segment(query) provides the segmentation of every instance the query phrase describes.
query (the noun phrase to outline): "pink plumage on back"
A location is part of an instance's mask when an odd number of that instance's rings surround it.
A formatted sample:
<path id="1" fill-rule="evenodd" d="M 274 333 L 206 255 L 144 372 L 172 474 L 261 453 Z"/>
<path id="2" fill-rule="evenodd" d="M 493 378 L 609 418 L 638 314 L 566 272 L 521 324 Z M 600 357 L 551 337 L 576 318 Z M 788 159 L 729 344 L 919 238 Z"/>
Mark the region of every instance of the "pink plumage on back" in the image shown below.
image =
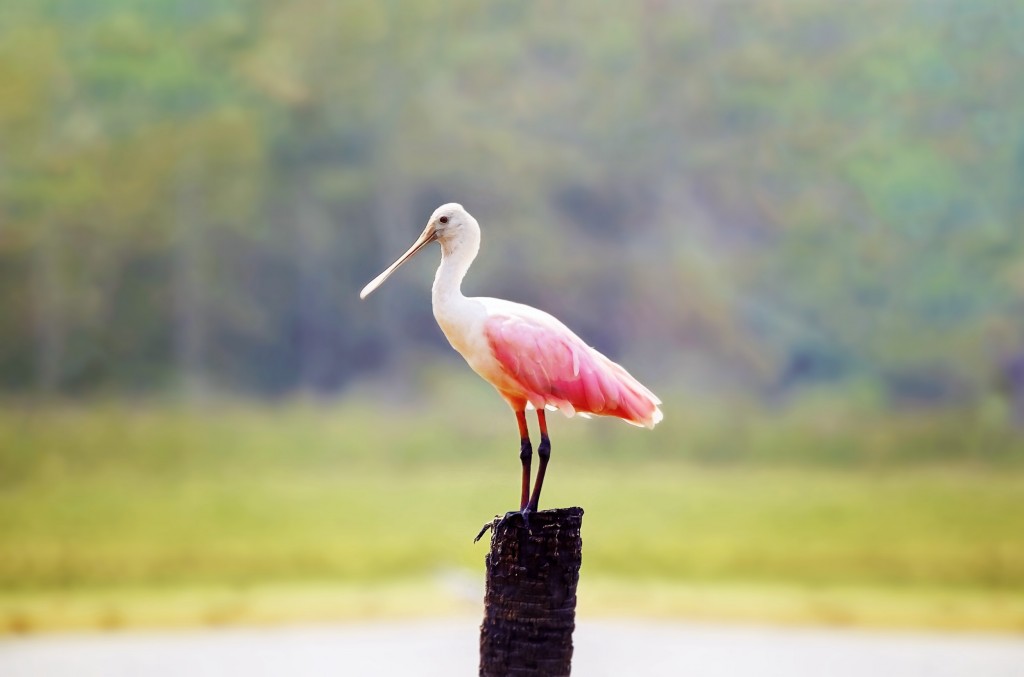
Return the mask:
<path id="1" fill-rule="evenodd" d="M 624 369 L 593 348 L 553 318 L 549 321 L 515 315 L 492 315 L 484 324 L 485 334 L 493 354 L 504 370 L 508 379 L 499 389 L 514 407 L 516 401 L 528 401 L 539 410 L 550 404 L 570 416 L 577 412 L 620 418 L 635 425 L 651 428 L 662 418 L 659 399 Z"/>

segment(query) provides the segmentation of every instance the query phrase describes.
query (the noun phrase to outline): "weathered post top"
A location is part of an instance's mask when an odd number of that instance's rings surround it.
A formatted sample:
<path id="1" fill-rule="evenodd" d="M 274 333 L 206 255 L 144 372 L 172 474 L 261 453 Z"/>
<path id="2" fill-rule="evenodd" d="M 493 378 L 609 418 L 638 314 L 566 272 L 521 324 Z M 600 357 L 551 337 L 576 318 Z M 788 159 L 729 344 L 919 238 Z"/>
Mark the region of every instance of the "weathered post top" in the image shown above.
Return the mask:
<path id="1" fill-rule="evenodd" d="M 536 512 L 530 515 L 528 530 L 519 516 L 492 522 L 490 550 L 486 558 L 485 616 L 481 629 L 480 677 L 559 677 L 571 675 L 572 635 L 575 625 L 576 591 L 581 563 L 582 543 L 580 535 L 583 508 L 573 507 Z"/>

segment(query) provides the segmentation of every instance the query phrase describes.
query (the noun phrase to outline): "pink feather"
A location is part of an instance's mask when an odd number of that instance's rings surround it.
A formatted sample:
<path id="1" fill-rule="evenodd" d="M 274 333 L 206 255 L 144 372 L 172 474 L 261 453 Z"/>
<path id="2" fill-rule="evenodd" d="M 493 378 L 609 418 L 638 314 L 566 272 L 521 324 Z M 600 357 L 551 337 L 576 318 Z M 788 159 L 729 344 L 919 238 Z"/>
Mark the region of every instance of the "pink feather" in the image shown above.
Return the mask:
<path id="1" fill-rule="evenodd" d="M 632 424 L 652 428 L 663 417 L 659 408 L 660 400 L 619 365 L 588 345 L 563 325 L 539 321 L 531 317 L 507 314 L 489 316 L 484 325 L 484 332 L 493 355 L 504 371 L 508 381 L 499 389 L 508 398 L 528 401 L 539 409 L 550 404 L 570 416 L 578 412 L 620 418 Z"/>

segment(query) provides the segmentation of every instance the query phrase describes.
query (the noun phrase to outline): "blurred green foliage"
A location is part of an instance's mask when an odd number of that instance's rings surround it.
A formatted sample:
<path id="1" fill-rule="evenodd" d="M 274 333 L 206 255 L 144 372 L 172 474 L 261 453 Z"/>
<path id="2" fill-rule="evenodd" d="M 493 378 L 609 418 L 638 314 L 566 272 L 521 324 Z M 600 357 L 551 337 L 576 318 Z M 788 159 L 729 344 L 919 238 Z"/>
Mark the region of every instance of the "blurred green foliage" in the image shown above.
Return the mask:
<path id="1" fill-rule="evenodd" d="M 385 3 L 10 0 L 0 10 L 0 387 L 10 392 L 152 392 L 166 389 L 337 392 L 357 377 L 444 346 L 427 307 L 425 262 L 396 279 L 369 304 L 358 305 L 356 290 L 411 241 L 434 205 L 449 200 L 463 201 L 484 223 L 484 253 L 466 288 L 540 305 L 646 377 L 701 390 L 744 390 L 773 400 L 810 385 L 867 388 L 889 403 L 965 403 L 1003 392 L 1024 419 L 1024 135 L 1024 84 L 1019 67 L 1024 9 L 1008 0 L 682 2 L 541 4 L 401 1 Z"/>
<path id="2" fill-rule="evenodd" d="M 20 610 L 61 591 L 96 593 L 100 610 L 132 598 L 103 588 L 285 585 L 316 580 L 350 586 L 340 597 L 367 604 L 364 586 L 480 562 L 483 549 L 468 542 L 484 518 L 515 504 L 519 468 L 509 412 L 448 350 L 429 312 L 427 260 L 412 264 L 365 304 L 357 290 L 409 244 L 437 203 L 460 201 L 482 221 L 485 245 L 465 291 L 510 298 L 548 309 L 663 395 L 667 419 L 650 435 L 607 421 L 552 423 L 555 450 L 544 501 L 587 506 L 587 573 L 612 581 L 602 595 L 700 616 L 736 606 L 737 617 L 811 620 L 885 617 L 924 622 L 933 611 L 966 627 L 1020 627 L 1024 578 L 1023 512 L 1024 334 L 1024 8 L 1009 0 L 761 0 L 757 2 L 533 3 L 168 0 L 5 0 L 0 6 L 0 432 L 0 617 L 13 630 L 33 624 Z M 711 585 L 766 587 L 696 603 Z M 237 404 L 223 393 L 263 396 L 263 404 Z M 799 587 L 810 610 L 795 610 L 790 592 Z M 342 394 L 337 400 L 301 402 L 306 394 Z M 763 614 L 739 599 L 769 599 Z M 919 611 L 901 616 L 901 594 Z"/>

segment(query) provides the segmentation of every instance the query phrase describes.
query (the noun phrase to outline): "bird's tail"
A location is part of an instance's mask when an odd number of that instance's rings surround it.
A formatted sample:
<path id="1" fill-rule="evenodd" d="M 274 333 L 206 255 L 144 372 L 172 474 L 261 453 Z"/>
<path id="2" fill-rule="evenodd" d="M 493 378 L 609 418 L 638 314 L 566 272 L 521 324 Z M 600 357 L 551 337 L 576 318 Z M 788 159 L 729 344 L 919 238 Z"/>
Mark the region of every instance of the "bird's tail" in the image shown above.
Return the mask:
<path id="1" fill-rule="evenodd" d="M 604 359 L 604 365 L 608 370 L 614 385 L 610 390 L 617 391 L 616 403 L 601 413 L 605 415 L 616 416 L 633 425 L 644 427 L 651 429 L 663 419 L 663 414 L 659 406 L 662 402 L 653 392 L 642 384 L 621 366 L 602 355 Z"/>

